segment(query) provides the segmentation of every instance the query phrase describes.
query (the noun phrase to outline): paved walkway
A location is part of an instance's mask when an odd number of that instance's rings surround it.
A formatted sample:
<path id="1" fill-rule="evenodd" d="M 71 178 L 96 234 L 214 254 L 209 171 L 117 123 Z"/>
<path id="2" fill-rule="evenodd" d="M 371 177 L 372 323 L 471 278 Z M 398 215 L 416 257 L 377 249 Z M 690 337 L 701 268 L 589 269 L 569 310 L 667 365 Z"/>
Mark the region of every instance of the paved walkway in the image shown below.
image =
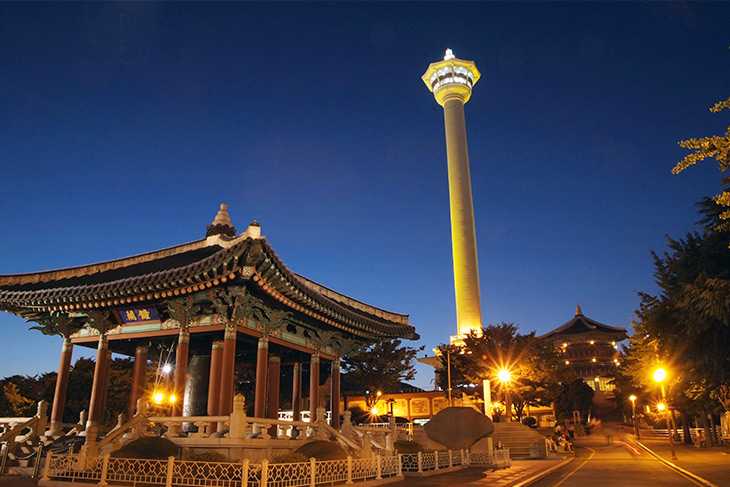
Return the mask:
<path id="1" fill-rule="evenodd" d="M 469 468 L 459 471 L 446 474 L 420 478 L 416 477 L 408 477 L 402 481 L 388 485 L 395 487 L 428 487 L 469 486 L 509 487 L 536 474 L 541 471 L 559 463 L 560 459 L 554 460 L 515 460 L 511 468 L 493 471 L 482 468 Z"/>
<path id="2" fill-rule="evenodd" d="M 641 442 L 659 455 L 675 464 L 720 486 L 730 486 L 730 448 L 724 447 L 702 448 L 675 444 L 677 459 L 672 461 L 670 447 L 667 440 L 641 440 Z"/>
<path id="3" fill-rule="evenodd" d="M 605 436 L 593 435 L 576 440 L 576 450 L 577 458 L 569 464 L 559 469 L 532 485 L 532 487 L 681 487 L 689 487 L 697 485 L 669 468 L 647 453 L 624 442 L 619 438 L 615 439 L 609 444 Z"/>

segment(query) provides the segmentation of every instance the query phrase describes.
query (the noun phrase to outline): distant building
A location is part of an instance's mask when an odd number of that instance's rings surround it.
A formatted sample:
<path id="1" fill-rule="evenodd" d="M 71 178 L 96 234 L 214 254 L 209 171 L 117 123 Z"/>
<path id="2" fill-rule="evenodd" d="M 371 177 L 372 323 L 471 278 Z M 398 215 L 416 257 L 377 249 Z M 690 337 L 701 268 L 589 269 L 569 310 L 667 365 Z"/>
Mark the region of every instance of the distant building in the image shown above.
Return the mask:
<path id="1" fill-rule="evenodd" d="M 551 342 L 561 351 L 565 366 L 570 368 L 591 387 L 598 392 L 611 392 L 614 388 L 612 380 L 615 376 L 616 369 L 620 364 L 620 355 L 618 351 L 618 343 L 628 338 L 626 328 L 607 325 L 586 317 L 583 313 L 580 306 L 577 306 L 575 315 L 571 320 L 540 337 Z"/>

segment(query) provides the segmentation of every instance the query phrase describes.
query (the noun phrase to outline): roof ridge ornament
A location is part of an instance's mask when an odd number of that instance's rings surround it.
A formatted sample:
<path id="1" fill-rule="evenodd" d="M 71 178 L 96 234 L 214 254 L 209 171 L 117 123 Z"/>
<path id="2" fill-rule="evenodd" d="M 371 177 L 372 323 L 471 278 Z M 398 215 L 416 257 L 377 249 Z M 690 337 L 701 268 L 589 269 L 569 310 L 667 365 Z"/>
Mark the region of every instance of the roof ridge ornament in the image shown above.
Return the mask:
<path id="1" fill-rule="evenodd" d="M 212 222 L 206 229 L 206 237 L 217 235 L 234 238 L 236 235 L 236 230 L 232 222 L 228 209 L 228 205 L 224 203 L 221 203 L 219 209 Z"/>
<path id="2" fill-rule="evenodd" d="M 580 304 L 577 304 L 576 307 L 575 314 L 576 318 L 578 316 L 583 316 L 583 313 Z"/>

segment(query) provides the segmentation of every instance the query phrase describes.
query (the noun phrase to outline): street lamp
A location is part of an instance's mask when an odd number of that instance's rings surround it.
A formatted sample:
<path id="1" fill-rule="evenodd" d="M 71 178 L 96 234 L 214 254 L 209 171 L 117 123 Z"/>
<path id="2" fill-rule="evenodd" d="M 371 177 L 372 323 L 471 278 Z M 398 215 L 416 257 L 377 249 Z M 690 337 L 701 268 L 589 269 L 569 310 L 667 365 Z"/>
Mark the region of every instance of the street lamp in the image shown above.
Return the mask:
<path id="1" fill-rule="evenodd" d="M 496 376 L 502 387 L 503 394 L 503 398 L 505 405 L 505 416 L 506 422 L 511 422 L 511 395 L 509 390 L 509 386 L 512 380 L 512 374 L 510 370 L 502 366 L 497 372 Z"/>
<path id="2" fill-rule="evenodd" d="M 635 394 L 631 394 L 628 399 L 629 399 L 632 405 L 632 421 L 634 425 L 635 434 L 637 439 L 640 439 L 640 435 L 636 414 L 636 405 L 637 397 Z"/>
<path id="3" fill-rule="evenodd" d="M 662 367 L 658 367 L 653 372 L 652 377 L 655 382 L 660 385 L 661 395 L 662 402 L 657 403 L 657 409 L 660 413 L 664 413 L 666 410 L 666 423 L 667 431 L 671 452 L 671 458 L 675 460 L 677 459 L 674 445 L 673 436 L 670 425 L 670 411 L 666 403 L 666 396 L 664 384 L 668 376 L 667 370 Z"/>

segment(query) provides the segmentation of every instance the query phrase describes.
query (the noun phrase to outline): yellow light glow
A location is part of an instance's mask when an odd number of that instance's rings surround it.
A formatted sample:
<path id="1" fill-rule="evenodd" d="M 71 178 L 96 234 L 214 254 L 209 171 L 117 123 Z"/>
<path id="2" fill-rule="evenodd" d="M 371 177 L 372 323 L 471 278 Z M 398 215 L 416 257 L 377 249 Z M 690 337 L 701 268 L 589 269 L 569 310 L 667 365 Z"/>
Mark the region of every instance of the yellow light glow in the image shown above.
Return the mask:
<path id="1" fill-rule="evenodd" d="M 661 383 L 665 381 L 667 377 L 667 372 L 664 368 L 660 367 L 653 371 L 653 380 L 658 383 Z"/>
<path id="2" fill-rule="evenodd" d="M 177 402 L 177 398 L 175 394 L 171 394 L 168 399 L 168 401 L 170 404 L 174 404 Z"/>
<path id="3" fill-rule="evenodd" d="M 659 412 L 664 412 L 667 408 L 666 404 L 662 402 L 658 402 L 660 403 L 657 403 L 656 407 Z"/>
<path id="4" fill-rule="evenodd" d="M 510 382 L 512 378 L 512 375 L 510 371 L 504 368 L 498 370 L 497 376 L 498 380 L 502 383 L 505 384 Z"/>
<path id="5" fill-rule="evenodd" d="M 565 365 L 570 365 L 570 361 L 569 360 L 565 360 Z"/>
<path id="6" fill-rule="evenodd" d="M 376 394 L 378 398 L 379 397 L 382 396 L 383 392 L 382 394 L 382 391 L 378 390 Z"/>
<path id="7" fill-rule="evenodd" d="M 569 345 L 568 344 L 567 342 L 563 342 L 562 345 L 563 348 L 565 348 Z"/>
<path id="8" fill-rule="evenodd" d="M 628 399 L 633 403 L 637 400 L 637 396 L 633 394 L 631 394 Z"/>
<path id="9" fill-rule="evenodd" d="M 595 382 L 599 382 L 600 380 L 600 378 L 599 377 L 595 377 L 594 380 Z"/>
<path id="10" fill-rule="evenodd" d="M 593 363 L 597 362 L 597 360 L 594 356 L 591 360 Z"/>
<path id="11" fill-rule="evenodd" d="M 590 345 L 594 345 L 595 343 L 595 341 L 593 340 L 591 340 L 589 341 Z"/>
<path id="12" fill-rule="evenodd" d="M 153 402 L 158 405 L 162 404 L 164 401 L 164 393 L 159 391 L 155 391 L 153 395 Z"/>
<path id="13" fill-rule="evenodd" d="M 376 416 L 378 415 L 378 411 L 377 407 L 373 406 L 370 411 L 371 415 Z"/>

